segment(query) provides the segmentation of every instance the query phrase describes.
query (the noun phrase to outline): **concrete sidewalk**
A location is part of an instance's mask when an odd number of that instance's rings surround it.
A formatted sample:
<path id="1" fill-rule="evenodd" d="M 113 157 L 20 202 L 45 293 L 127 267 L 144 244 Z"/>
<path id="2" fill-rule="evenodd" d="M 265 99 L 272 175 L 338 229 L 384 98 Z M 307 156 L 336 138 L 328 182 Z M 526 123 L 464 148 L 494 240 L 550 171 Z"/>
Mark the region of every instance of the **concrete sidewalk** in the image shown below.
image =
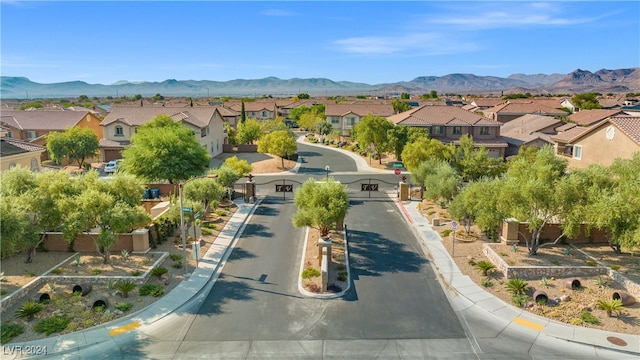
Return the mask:
<path id="1" fill-rule="evenodd" d="M 423 241 L 432 257 L 433 264 L 436 270 L 441 276 L 440 280 L 446 283 L 445 287 L 456 293 L 456 300 L 452 305 L 456 311 L 464 311 L 470 309 L 479 310 L 487 315 L 487 321 L 499 323 L 503 323 L 505 328 L 513 328 L 517 331 L 527 331 L 534 332 L 541 336 L 564 340 L 578 344 L 589 345 L 596 347 L 620 352 L 625 356 L 632 356 L 640 358 L 640 336 L 629 334 L 615 333 L 566 324 L 541 317 L 507 303 L 496 297 L 478 285 L 460 271 L 444 246 L 440 236 L 420 213 L 417 208 L 419 201 L 412 201 L 406 204 L 400 201 L 395 202 L 418 237 Z"/>

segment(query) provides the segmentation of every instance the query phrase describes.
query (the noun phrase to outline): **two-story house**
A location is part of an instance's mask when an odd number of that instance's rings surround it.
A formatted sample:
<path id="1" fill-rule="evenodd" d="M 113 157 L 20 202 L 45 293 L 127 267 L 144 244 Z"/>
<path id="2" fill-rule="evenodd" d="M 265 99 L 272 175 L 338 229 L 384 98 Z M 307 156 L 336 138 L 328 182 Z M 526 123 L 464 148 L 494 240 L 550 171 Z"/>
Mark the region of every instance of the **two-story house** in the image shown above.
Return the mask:
<path id="1" fill-rule="evenodd" d="M 604 120 L 609 117 L 624 114 L 623 110 L 599 109 L 592 109 L 590 110 L 583 110 L 572 114 L 568 116 L 569 121 L 582 126 L 590 126 L 600 122 Z"/>
<path id="2" fill-rule="evenodd" d="M 634 153 L 640 151 L 640 117 L 618 115 L 610 117 L 597 124 L 587 127 L 576 126 L 551 138 L 556 144 L 556 155 L 568 158 L 568 166 L 574 168 L 585 168 L 592 164 L 610 165 L 617 158 L 631 159 Z"/>
<path id="3" fill-rule="evenodd" d="M 162 114 L 170 116 L 175 121 L 179 121 L 192 130 L 199 143 L 206 148 L 212 158 L 220 154 L 227 135 L 224 130 L 223 117 L 217 107 L 210 106 L 190 107 L 169 107 L 159 106 L 155 107 L 147 106 L 138 107 L 130 106 L 114 106 L 109 114 L 101 124 L 104 129 L 104 138 L 100 140 L 101 160 L 105 162 L 121 158 L 121 152 L 129 144 L 132 136 L 138 127 Z"/>
<path id="4" fill-rule="evenodd" d="M 368 115 L 388 117 L 394 114 L 394 110 L 392 104 L 369 104 L 363 103 L 347 104 L 343 103 L 337 104 L 331 104 L 327 103 L 325 107 L 325 111 L 326 121 L 330 123 L 333 129 L 337 129 L 340 130 L 342 136 L 350 136 L 351 130 L 354 125 L 358 123 L 361 118 Z"/>
<path id="5" fill-rule="evenodd" d="M 388 120 L 398 126 L 409 126 L 427 128 L 431 137 L 447 144 L 459 145 L 459 140 L 462 135 L 469 134 L 477 147 L 483 146 L 489 150 L 489 156 L 496 158 L 505 158 L 505 149 L 509 146 L 500 135 L 500 128 L 503 124 L 491 119 L 463 109 L 457 106 L 435 106 L 425 105 L 388 117 Z"/>
<path id="6" fill-rule="evenodd" d="M 46 147 L 47 139 L 46 135 L 52 131 L 62 132 L 72 127 L 89 128 L 99 139 L 103 137 L 103 130 L 100 125 L 101 119 L 89 111 L 57 110 L 35 110 L 31 111 L 9 110 L 3 110 L 0 116 L 0 125 L 4 129 L 6 138 L 12 138 L 21 140 Z M 48 160 L 48 152 L 42 152 L 41 161 Z"/>

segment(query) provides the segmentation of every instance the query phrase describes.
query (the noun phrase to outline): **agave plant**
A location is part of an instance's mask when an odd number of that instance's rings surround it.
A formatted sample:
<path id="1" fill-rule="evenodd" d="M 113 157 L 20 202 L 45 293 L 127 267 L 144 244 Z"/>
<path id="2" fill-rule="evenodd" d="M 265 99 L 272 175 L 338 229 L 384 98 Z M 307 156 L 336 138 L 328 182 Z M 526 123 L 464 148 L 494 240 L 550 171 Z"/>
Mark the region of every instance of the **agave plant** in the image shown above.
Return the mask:
<path id="1" fill-rule="evenodd" d="M 32 320 L 36 314 L 43 310 L 43 305 L 33 300 L 29 300 L 22 305 L 15 313 L 15 316 L 18 318 Z"/>
<path id="2" fill-rule="evenodd" d="M 495 265 L 489 261 L 485 260 L 482 260 L 475 263 L 474 267 L 479 270 L 480 270 L 483 276 L 487 276 L 489 273 L 494 271 L 495 269 Z"/>
<path id="3" fill-rule="evenodd" d="M 505 288 L 515 296 L 516 295 L 521 295 L 525 294 L 528 287 L 528 283 L 524 280 L 520 278 L 513 278 L 508 281 L 508 282 L 505 287 Z"/>
<path id="4" fill-rule="evenodd" d="M 615 299 L 611 300 L 597 300 L 596 305 L 607 312 L 608 317 L 612 317 L 613 312 L 619 312 L 624 308 L 620 299 Z"/>
<path id="5" fill-rule="evenodd" d="M 123 297 L 128 297 L 129 292 L 133 291 L 136 287 L 136 284 L 132 281 L 128 280 L 124 281 L 120 281 L 113 286 L 118 290 Z"/>

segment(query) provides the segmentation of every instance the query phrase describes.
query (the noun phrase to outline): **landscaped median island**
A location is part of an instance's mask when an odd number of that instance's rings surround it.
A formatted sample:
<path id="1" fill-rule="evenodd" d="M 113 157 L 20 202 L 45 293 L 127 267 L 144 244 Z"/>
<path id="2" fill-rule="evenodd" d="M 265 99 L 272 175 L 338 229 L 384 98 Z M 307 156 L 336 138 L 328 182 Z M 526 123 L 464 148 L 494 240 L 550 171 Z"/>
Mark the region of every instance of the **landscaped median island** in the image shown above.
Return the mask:
<path id="1" fill-rule="evenodd" d="M 345 239 L 346 230 L 334 230 L 330 231 L 329 236 L 331 240 L 331 255 L 328 268 L 327 289 L 322 289 L 321 270 L 321 256 L 318 242 L 320 238 L 320 233 L 317 229 L 309 228 L 306 234 L 305 251 L 303 259 L 304 265 L 302 266 L 301 279 L 302 286 L 304 290 L 314 294 L 331 294 L 338 293 L 347 289 L 348 283 L 348 278 L 347 243 Z"/>
<path id="2" fill-rule="evenodd" d="M 434 202 L 424 201 L 419 205 L 419 210 L 443 239 L 443 244 L 462 273 L 489 292 L 509 304 L 555 321 L 608 331 L 640 335 L 640 296 L 633 295 L 640 286 L 640 255 L 626 252 L 616 255 L 607 244 L 590 244 L 560 245 L 540 248 L 535 256 L 529 255 L 526 247 L 520 244 L 510 245 L 487 239 L 478 228 L 472 227 L 469 237 L 463 229 L 457 229 L 455 244 L 452 237 L 451 220 L 446 210 Z M 629 283 L 622 284 L 619 279 L 626 279 Z M 434 217 L 438 224 L 434 226 Z M 620 297 L 620 305 L 616 299 Z"/>

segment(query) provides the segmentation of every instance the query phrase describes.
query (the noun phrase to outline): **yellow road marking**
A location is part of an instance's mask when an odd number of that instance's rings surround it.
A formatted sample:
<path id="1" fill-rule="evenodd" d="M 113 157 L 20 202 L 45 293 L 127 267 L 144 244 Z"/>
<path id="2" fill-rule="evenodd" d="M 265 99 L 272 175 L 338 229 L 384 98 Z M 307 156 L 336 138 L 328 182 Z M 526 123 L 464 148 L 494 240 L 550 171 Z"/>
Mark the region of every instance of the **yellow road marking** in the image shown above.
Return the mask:
<path id="1" fill-rule="evenodd" d="M 137 321 L 131 323 L 114 329 L 109 331 L 109 335 L 112 336 L 116 336 L 128 331 L 132 330 L 140 326 L 140 323 Z"/>
<path id="2" fill-rule="evenodd" d="M 514 322 L 520 325 L 522 325 L 538 331 L 540 331 L 544 329 L 544 326 L 527 320 L 518 317 L 514 319 Z"/>

